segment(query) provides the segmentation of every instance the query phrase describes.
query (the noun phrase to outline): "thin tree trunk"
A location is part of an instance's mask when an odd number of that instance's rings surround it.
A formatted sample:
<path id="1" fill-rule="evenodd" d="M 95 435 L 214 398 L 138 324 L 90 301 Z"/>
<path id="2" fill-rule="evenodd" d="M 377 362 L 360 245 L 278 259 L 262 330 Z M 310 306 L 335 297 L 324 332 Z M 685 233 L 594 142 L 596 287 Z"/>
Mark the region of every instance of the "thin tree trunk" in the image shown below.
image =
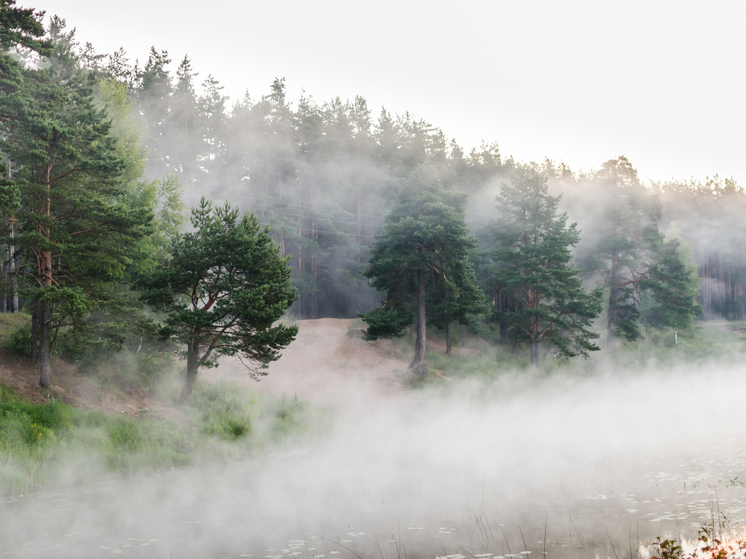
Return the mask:
<path id="1" fill-rule="evenodd" d="M 426 336 L 426 315 L 425 292 L 425 268 L 420 268 L 417 273 L 418 283 L 418 299 L 417 322 L 417 335 L 415 349 L 415 356 L 410 366 L 414 371 L 415 376 L 420 378 L 427 374 L 427 366 L 425 360 Z"/>
<path id="2" fill-rule="evenodd" d="M 8 311 L 12 313 L 18 311 L 19 302 L 15 276 L 16 268 L 16 259 L 15 248 L 11 240 L 11 243 L 8 248 L 9 260 L 8 266 L 10 275 L 10 298 L 8 304 Z M 10 238 L 14 240 L 15 234 L 15 227 L 11 222 L 10 229 Z"/>
<path id="3" fill-rule="evenodd" d="M 51 312 L 48 304 L 42 304 L 40 336 L 41 340 L 40 349 L 40 379 L 39 383 L 41 387 L 46 388 L 50 387 L 51 373 L 50 338 L 51 320 Z"/>
<path id="4" fill-rule="evenodd" d="M 8 270 L 8 266 L 3 262 L 0 272 L 0 277 L 2 280 L 0 283 L 0 313 L 4 313 L 7 312 L 7 303 L 9 299 L 10 292 L 9 285 L 9 281 L 6 281 L 6 276 L 9 277 Z"/>
<path id="5" fill-rule="evenodd" d="M 445 354 L 450 356 L 451 352 L 451 345 L 450 328 L 448 324 L 447 324 L 445 328 L 446 344 L 446 350 Z"/>
<path id="6" fill-rule="evenodd" d="M 40 313 L 40 303 L 37 301 L 35 304 L 35 308 L 34 312 L 32 316 L 31 325 L 31 360 L 32 366 L 36 364 L 38 360 L 38 336 Z"/>
<path id="7" fill-rule="evenodd" d="M 361 217 L 362 197 L 363 191 L 361 187 L 358 194 L 357 207 L 357 215 L 358 243 L 361 247 L 363 243 L 362 238 L 362 221 Z M 357 262 L 361 262 L 360 252 L 358 252 L 357 258 Z"/>
<path id="8" fill-rule="evenodd" d="M 199 342 L 195 341 L 188 344 L 187 367 L 185 383 L 179 399 L 179 405 L 182 406 L 187 402 L 195 386 L 199 367 L 199 350 L 200 352 Z"/>
<path id="9" fill-rule="evenodd" d="M 7 251 L 8 259 L 6 264 L 4 257 L 1 267 L 0 265 L 0 313 L 4 313 L 7 312 L 7 304 L 10 298 L 10 274 L 9 272 L 11 256 L 10 247 L 10 243 L 4 247 Z"/>
<path id="10" fill-rule="evenodd" d="M 41 315 L 40 342 L 40 386 L 46 388 L 50 386 L 51 372 L 50 338 L 51 332 L 51 310 L 48 303 L 43 303 Z M 40 260 L 42 267 L 42 286 L 46 289 L 51 288 L 53 283 L 52 272 L 52 254 L 51 250 L 41 250 L 41 256 Z M 51 215 L 51 163 L 46 165 L 46 174 L 45 178 L 46 194 L 44 201 L 44 215 L 48 220 Z M 43 228 L 44 239 L 49 240 L 51 236 L 50 226 L 47 222 Z"/>
<path id="11" fill-rule="evenodd" d="M 619 284 L 620 280 L 619 276 L 620 268 L 617 254 L 613 253 L 611 257 L 611 273 L 609 283 L 610 291 L 608 307 L 607 328 L 607 349 L 613 353 L 616 348 L 616 309 L 617 311 Z"/>
<path id="12" fill-rule="evenodd" d="M 537 367 L 539 366 L 539 343 L 533 341 L 529 343 L 530 349 L 530 362 L 532 366 Z"/>

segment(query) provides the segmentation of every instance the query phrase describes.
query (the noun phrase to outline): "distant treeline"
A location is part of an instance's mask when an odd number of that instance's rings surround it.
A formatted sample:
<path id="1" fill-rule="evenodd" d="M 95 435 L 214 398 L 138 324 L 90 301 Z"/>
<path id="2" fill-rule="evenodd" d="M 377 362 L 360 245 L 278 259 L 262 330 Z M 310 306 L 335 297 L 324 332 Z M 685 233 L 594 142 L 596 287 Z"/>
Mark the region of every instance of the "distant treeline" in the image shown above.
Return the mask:
<path id="1" fill-rule="evenodd" d="M 382 295 L 369 286 L 364 276 L 373 243 L 397 195 L 411 183 L 410 176 L 424 167 L 435 173 L 443 187 L 468 193 L 467 220 L 472 234 L 480 240 L 482 252 L 494 245 L 490 224 L 495 218 L 495 197 L 519 164 L 501 154 L 496 144 L 485 144 L 468 152 L 445 136 L 441 129 L 409 114 L 392 115 L 384 109 L 374 116 L 365 99 L 317 101 L 305 93 L 293 104 L 287 99 L 284 79 L 275 79 L 266 95 L 254 98 L 248 94 L 231 104 L 217 79 L 210 75 L 200 83 L 188 57 L 173 65 L 167 52 L 153 49 L 143 67 L 131 62 L 122 49 L 110 55 L 97 54 L 91 45 L 80 46 L 72 33 L 64 31 L 64 22 L 58 21 L 54 38 L 76 66 L 94 76 L 100 90 L 110 91 L 110 83 L 122 84 L 134 126 L 124 132 L 114 124 L 114 134 L 139 134 L 144 152 L 144 178 L 151 181 L 175 177 L 183 188 L 183 202 L 192 207 L 202 195 L 216 201 L 226 200 L 256 214 L 269 227 L 284 255 L 292 255 L 293 280 L 300 296 L 290 312 L 300 318 L 354 317 L 379 305 Z M 701 282 L 700 302 L 704 318 L 743 319 L 746 307 L 746 258 L 745 191 L 732 180 L 717 178 L 641 185 L 632 164 L 621 156 L 602 165 L 599 170 L 581 174 L 549 160 L 527 165 L 546 175 L 551 194 L 562 194 L 560 209 L 568 212 L 570 222 L 578 222 L 581 239 L 575 250 L 575 263 L 591 286 L 603 283 L 610 272 L 600 261 L 598 240 L 603 235 L 605 215 L 616 202 L 611 190 L 630 188 L 660 230 L 689 242 Z M 478 278 L 495 307 L 512 304 L 499 291 L 491 290 L 487 277 Z M 11 247 L 5 251 L 3 274 L 9 279 L 15 265 Z M 11 310 L 13 294 L 8 286 L 0 310 Z M 111 94 L 97 96 L 102 107 Z M 497 137 L 499 129 L 484 133 Z"/>

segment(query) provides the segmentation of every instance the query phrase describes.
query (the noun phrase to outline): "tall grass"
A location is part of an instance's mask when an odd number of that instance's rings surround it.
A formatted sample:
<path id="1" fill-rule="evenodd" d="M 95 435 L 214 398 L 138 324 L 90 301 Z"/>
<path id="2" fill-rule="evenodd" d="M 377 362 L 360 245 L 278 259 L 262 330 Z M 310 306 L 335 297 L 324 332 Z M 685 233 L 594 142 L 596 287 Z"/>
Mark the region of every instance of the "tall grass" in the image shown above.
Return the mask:
<path id="1" fill-rule="evenodd" d="M 227 381 L 213 385 L 202 383 L 197 385 L 190 404 L 182 412 L 179 420 L 169 420 L 156 416 L 136 418 L 109 416 L 97 411 L 79 410 L 56 401 L 34 404 L 19 400 L 6 388 L 0 387 L 0 494 L 25 492 L 41 486 L 66 485 L 88 482 L 110 473 L 131 473 L 153 471 L 222 460 L 237 460 L 256 454 L 268 445 L 306 440 L 309 435 L 319 436 L 328 431 L 331 421 L 326 412 L 293 398 L 260 397 Z"/>

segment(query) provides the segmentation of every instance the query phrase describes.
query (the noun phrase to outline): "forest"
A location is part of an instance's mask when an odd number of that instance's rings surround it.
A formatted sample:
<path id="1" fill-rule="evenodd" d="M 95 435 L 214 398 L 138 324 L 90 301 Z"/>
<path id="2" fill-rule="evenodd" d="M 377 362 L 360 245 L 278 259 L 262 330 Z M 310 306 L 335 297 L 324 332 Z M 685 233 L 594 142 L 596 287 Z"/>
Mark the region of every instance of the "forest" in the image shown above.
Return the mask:
<path id="1" fill-rule="evenodd" d="M 744 322 L 746 318 L 746 189 L 724 176 L 645 182 L 625 153 L 614 153 L 583 172 L 554 159 L 518 161 L 493 141 L 502 131 L 488 130 L 480 147 L 461 146 L 439 127 L 414 115 L 371 107 L 363 96 L 317 100 L 309 92 L 291 100 L 282 75 L 262 90 L 231 100 L 211 71 L 152 47 L 146 60 L 132 60 L 124 49 L 102 54 L 62 18 L 0 0 L 0 462 L 0 551 L 37 557 L 127 555 L 134 557 L 260 557 L 426 557 L 623 557 L 680 559 L 743 557 L 746 492 L 742 420 Z"/>
<path id="2" fill-rule="evenodd" d="M 147 276 L 174 257 L 170 249 L 190 229 L 186 217 L 203 199 L 218 207 L 226 201 L 259 222 L 288 263 L 294 295 L 286 292 L 287 313 L 298 319 L 364 317 L 368 339 L 401 335 L 412 326 L 419 333 L 414 367 L 424 359 L 425 324 L 445 333 L 450 348 L 450 328 L 457 323 L 510 348 L 528 345 L 532 362 L 539 363 L 539 347 L 549 344 L 565 356 L 586 355 L 601 345 L 612 351 L 616 344 L 647 338 L 651 329 L 672 329 L 674 337 L 700 319 L 743 320 L 745 288 L 742 213 L 746 192 L 734 180 L 717 177 L 660 183 L 641 183 L 632 162 L 618 154 L 589 172 L 577 172 L 555 161 L 519 162 L 502 154 L 496 142 L 465 150 L 439 128 L 408 113 L 393 116 L 384 107 L 376 116 L 363 97 L 318 101 L 305 92 L 297 101 L 287 100 L 284 77 L 275 79 L 266 93 L 230 101 L 215 76 L 200 77 L 187 56 L 177 63 L 153 47 L 144 65 L 130 60 L 124 50 L 99 54 L 90 43 L 81 44 L 62 18 L 54 16 L 44 28 L 39 11 L 19 9 L 6 0 L 4 9 L 2 87 L 0 103 L 4 165 L 0 205 L 3 255 L 0 312 L 16 312 L 22 308 L 34 318 L 23 342 L 47 372 L 50 354 L 115 351 L 163 344 L 164 332 Z"/>

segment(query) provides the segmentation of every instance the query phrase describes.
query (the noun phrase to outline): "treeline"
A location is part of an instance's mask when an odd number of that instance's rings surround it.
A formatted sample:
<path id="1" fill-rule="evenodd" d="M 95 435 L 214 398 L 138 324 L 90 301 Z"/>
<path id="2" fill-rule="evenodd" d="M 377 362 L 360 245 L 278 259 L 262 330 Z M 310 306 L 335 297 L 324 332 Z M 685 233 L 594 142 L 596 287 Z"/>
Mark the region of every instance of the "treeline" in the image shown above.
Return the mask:
<path id="1" fill-rule="evenodd" d="M 98 54 L 90 44 L 81 46 L 63 20 L 53 17 L 45 34 L 38 12 L 18 9 L 8 0 L 1 4 L 4 20 L 0 116 L 7 167 L 3 172 L 3 310 L 14 310 L 23 302 L 35 305 L 31 348 L 49 356 L 34 336 L 54 342 L 68 331 L 95 340 L 137 345 L 151 333 L 146 310 L 129 290 L 133 277 L 164 262 L 172 238 L 181 228 L 184 209 L 202 198 L 232 203 L 256 214 L 289 260 L 298 297 L 290 312 L 300 318 L 351 317 L 378 307 L 392 283 L 376 285 L 369 266 L 392 219 L 406 219 L 404 206 L 419 216 L 412 201 L 442 191 L 463 216 L 468 238 L 453 274 L 473 279 L 489 308 L 480 310 L 473 290 L 470 305 L 442 306 L 435 326 L 447 330 L 450 316 L 463 323 L 482 315 L 503 344 L 522 342 L 517 323 L 528 319 L 511 282 L 501 271 L 521 268 L 507 256 L 506 198 L 512 187 L 545 185 L 533 195 L 557 211 L 552 227 L 561 222 L 572 228 L 560 253 L 588 291 L 602 287 L 608 339 L 637 340 L 645 328 L 680 325 L 670 312 L 698 289 L 704 318 L 743 319 L 746 281 L 741 211 L 746 195 L 733 181 L 719 179 L 642 185 L 632 164 L 624 156 L 606 162 L 596 171 L 581 174 L 551 162 L 521 164 L 502 156 L 495 143 L 466 152 L 438 128 L 407 113 L 395 116 L 383 109 L 375 116 L 364 98 L 318 102 L 304 93 L 294 104 L 287 99 L 284 79 L 275 79 L 266 95 L 231 102 L 214 76 L 200 81 L 187 56 L 173 68 L 167 52 L 153 49 L 143 67 L 130 61 L 122 49 L 110 55 Z M 456 293 L 449 288 L 433 297 L 444 302 Z M 689 281 L 696 267 L 700 287 Z"/>
<path id="2" fill-rule="evenodd" d="M 30 329 L 17 335 L 16 344 L 40 365 L 40 385 L 50 386 L 51 356 L 62 344 L 78 357 L 83 353 L 142 346 L 144 338 L 154 339 L 155 324 L 129 288 L 134 277 L 164 262 L 171 237 L 181 229 L 182 211 L 177 185 L 172 180 L 152 181 L 143 180 L 145 155 L 129 109 L 126 88 L 113 81 L 102 81 L 80 65 L 71 36 L 60 19 L 53 19 L 45 33 L 39 12 L 17 8 L 11 0 L 0 2 L 0 149 L 4 157 L 0 187 L 0 246 L 4 248 L 3 277 L 6 310 L 23 302 L 32 316 Z"/>
<path id="3" fill-rule="evenodd" d="M 467 152 L 454 141 L 448 141 L 442 130 L 409 114 L 394 116 L 383 109 L 375 116 L 362 96 L 346 102 L 338 98 L 322 103 L 305 94 L 293 104 L 286 97 L 284 79 L 275 79 L 268 93 L 255 99 L 248 94 L 231 105 L 215 77 L 207 76 L 198 95 L 198 76 L 186 56 L 171 73 L 168 52 L 152 49 L 144 68 L 130 62 L 122 50 L 108 56 L 94 55 L 90 46 L 81 50 L 81 63 L 98 74 L 125 84 L 140 119 L 147 153 L 147 177 L 153 179 L 174 174 L 185 188 L 185 201 L 193 206 L 201 195 L 234 201 L 271 226 L 284 254 L 292 255 L 293 277 L 300 298 L 290 312 L 301 318 L 350 317 L 376 304 L 381 295 L 370 289 L 361 274 L 365 270 L 372 243 L 394 201 L 413 173 L 426 166 L 434 170 L 441 184 L 472 195 L 467 219 L 472 232 L 483 241 L 487 224 L 494 218 L 495 196 L 517 166 L 513 158 L 504 158 L 495 142 Z M 684 240 L 692 244 L 701 282 L 700 302 L 706 318 L 743 319 L 746 311 L 746 256 L 738 239 L 745 238 L 739 215 L 746 206 L 746 192 L 730 179 L 642 184 L 627 159 L 618 179 L 658 197 L 657 220 L 663 232 L 673 227 Z M 561 205 L 578 224 L 582 235 L 577 251 L 583 252 L 597 233 L 592 214 L 606 203 L 605 169 L 580 174 L 548 160 L 529 166 L 546 175 L 551 193 L 563 195 Z M 598 270 L 589 267 L 586 278 Z"/>
<path id="4" fill-rule="evenodd" d="M 146 176 L 151 179 L 174 175 L 184 187 L 184 200 L 194 206 L 202 195 L 214 200 L 229 200 L 255 213 L 269 226 L 284 255 L 292 255 L 293 279 L 300 298 L 290 311 L 299 318 L 354 317 L 359 310 L 377 305 L 379 297 L 362 276 L 372 244 L 393 201 L 413 172 L 424 166 L 433 167 L 444 185 L 473 192 L 513 162 L 504 162 L 496 145 L 485 145 L 466 154 L 455 142 L 448 142 L 440 129 L 407 113 L 396 117 L 383 109 L 375 116 L 362 96 L 346 102 L 338 98 L 321 104 L 305 94 L 294 104 L 287 100 L 284 79 L 274 80 L 268 94 L 255 99 L 248 94 L 231 105 L 215 77 L 207 76 L 198 95 L 198 76 L 185 56 L 172 73 L 167 52 L 152 50 L 143 68 L 129 62 L 123 50 L 106 57 L 94 54 L 90 47 L 81 51 L 80 62 L 101 79 L 113 79 L 127 87 L 134 111 L 140 120 L 144 146 L 147 151 Z"/>

